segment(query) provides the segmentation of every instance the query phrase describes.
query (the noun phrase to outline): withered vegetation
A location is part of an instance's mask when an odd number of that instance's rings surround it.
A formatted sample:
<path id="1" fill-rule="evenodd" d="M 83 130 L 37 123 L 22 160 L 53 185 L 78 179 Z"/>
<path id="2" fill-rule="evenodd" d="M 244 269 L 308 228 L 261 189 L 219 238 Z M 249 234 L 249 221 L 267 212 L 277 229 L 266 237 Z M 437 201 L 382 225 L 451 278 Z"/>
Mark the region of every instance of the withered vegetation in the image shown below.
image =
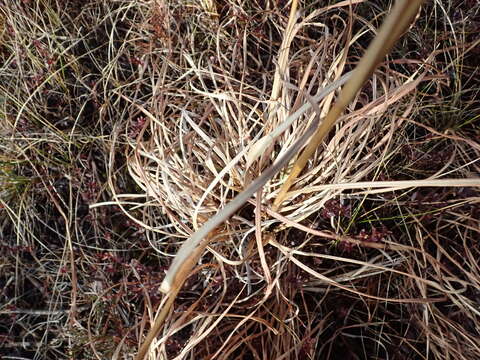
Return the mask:
<path id="1" fill-rule="evenodd" d="M 289 23 L 292 1 L 174 0 L 0 0 L 0 357 L 7 359 L 134 359 L 167 298 L 158 290 L 175 255 L 188 238 L 287 152 L 317 118 L 323 118 L 337 98 L 343 76 L 355 68 L 392 6 L 392 1 L 337 1 L 301 0 Z M 278 209 L 271 207 L 294 162 L 290 162 L 230 218 L 208 235 L 209 243 L 176 296 L 155 341 L 148 348 L 147 359 L 480 359 L 480 62 L 480 4 L 471 0 L 427 1 L 416 20 L 374 72 L 316 151 Z"/>

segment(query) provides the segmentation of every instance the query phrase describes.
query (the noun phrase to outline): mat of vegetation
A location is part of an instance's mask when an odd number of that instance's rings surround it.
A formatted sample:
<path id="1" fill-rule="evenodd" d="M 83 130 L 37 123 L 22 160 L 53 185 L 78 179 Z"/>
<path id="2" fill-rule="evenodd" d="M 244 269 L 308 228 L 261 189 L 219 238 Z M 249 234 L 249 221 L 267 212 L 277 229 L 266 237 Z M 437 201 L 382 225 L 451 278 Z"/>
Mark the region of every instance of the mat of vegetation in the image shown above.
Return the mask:
<path id="1" fill-rule="evenodd" d="M 350 1 L 300 0 L 293 24 L 289 21 L 292 1 L 251 0 L 0 0 L 0 358 L 5 359 L 133 359 L 166 300 L 159 288 L 180 245 L 288 150 L 318 117 L 324 117 L 337 98 L 343 75 L 354 69 L 391 7 L 393 1 Z M 150 359 L 480 359 L 480 47 L 480 4 L 475 0 L 427 0 L 412 25 L 359 92 L 291 188 L 281 206 L 272 206 L 292 164 L 275 176 L 252 199 L 209 236 L 209 244 L 179 293 L 146 357 Z"/>

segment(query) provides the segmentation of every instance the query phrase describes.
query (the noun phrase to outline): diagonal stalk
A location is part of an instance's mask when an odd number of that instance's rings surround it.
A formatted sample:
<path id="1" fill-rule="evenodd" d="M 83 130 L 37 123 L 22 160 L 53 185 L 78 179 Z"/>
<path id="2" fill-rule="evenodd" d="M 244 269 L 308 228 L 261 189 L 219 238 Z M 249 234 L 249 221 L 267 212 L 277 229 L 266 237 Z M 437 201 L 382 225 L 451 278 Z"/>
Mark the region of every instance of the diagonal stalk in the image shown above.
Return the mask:
<path id="1" fill-rule="evenodd" d="M 280 204 L 285 195 L 293 182 L 301 171 L 310 157 L 333 125 L 336 120 L 353 98 L 358 90 L 363 84 L 400 36 L 407 28 L 424 0 L 399 0 L 388 17 L 377 36 L 360 62 L 352 76 L 341 93 L 338 101 L 332 108 L 320 126 L 318 118 L 312 123 L 304 134 L 287 150 L 285 154 L 266 170 L 241 193 L 201 227 L 182 245 L 171 265 L 161 285 L 160 290 L 168 295 L 161 312 L 154 322 L 135 359 L 136 360 L 143 360 L 147 354 L 151 344 L 161 329 L 177 294 L 208 244 L 210 240 L 208 236 L 214 229 L 226 220 L 245 203 L 277 173 L 298 153 L 307 139 L 312 138 L 300 157 L 294 165 L 294 169 L 284 185 L 275 203 Z M 293 0 L 293 4 L 297 5 L 297 0 Z M 311 105 L 315 110 L 315 104 Z"/>

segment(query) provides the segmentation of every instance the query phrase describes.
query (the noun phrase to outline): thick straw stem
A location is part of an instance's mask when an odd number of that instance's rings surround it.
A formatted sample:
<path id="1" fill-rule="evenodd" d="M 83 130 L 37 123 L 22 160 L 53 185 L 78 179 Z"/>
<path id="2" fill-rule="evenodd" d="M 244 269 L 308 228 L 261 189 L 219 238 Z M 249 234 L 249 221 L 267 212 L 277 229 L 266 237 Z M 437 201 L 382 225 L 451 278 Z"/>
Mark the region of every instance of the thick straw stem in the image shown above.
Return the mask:
<path id="1" fill-rule="evenodd" d="M 295 165 L 294 171 L 287 180 L 291 184 L 301 171 L 309 158 L 335 121 L 351 100 L 366 79 L 371 74 L 378 63 L 392 46 L 411 21 L 423 0 L 413 1 L 405 0 L 397 3 L 380 32 L 360 62 L 356 70 L 357 74 L 355 79 L 351 79 L 346 85 L 338 101 L 315 133 L 319 121 L 318 118 L 312 123 L 304 134 L 288 149 L 286 153 L 271 166 L 245 190 L 237 196 L 220 211 L 193 234 L 191 238 L 183 244 L 176 256 L 160 287 L 161 291 L 167 294 L 168 298 L 161 312 L 153 324 L 135 359 L 143 360 L 146 355 L 152 342 L 158 334 L 178 292 L 209 242 L 207 237 L 210 232 L 227 219 L 245 203 L 250 199 L 253 194 L 261 189 L 269 179 L 275 175 L 301 148 L 310 136 L 311 141 Z M 285 195 L 290 186 L 282 193 Z"/>
<path id="2" fill-rule="evenodd" d="M 364 83 L 371 75 L 374 70 L 390 50 L 398 39 L 407 28 L 413 20 L 424 0 L 398 0 L 391 13 L 386 19 L 379 32 L 371 44 L 355 69 L 353 74 L 341 92 L 337 101 L 328 113 L 300 156 L 294 164 L 291 172 L 282 187 L 273 204 L 273 209 L 277 210 L 285 198 L 287 193 L 311 157 L 335 123 L 338 118 L 353 99 Z"/>

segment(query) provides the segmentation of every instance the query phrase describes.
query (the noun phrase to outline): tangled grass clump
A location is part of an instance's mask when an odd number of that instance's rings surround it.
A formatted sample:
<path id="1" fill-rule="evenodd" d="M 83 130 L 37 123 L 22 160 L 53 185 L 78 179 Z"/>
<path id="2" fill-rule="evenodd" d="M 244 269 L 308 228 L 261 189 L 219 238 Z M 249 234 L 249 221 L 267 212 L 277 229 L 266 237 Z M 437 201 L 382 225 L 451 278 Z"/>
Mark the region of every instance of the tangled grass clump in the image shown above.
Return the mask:
<path id="1" fill-rule="evenodd" d="M 471 359 L 480 358 L 479 189 L 480 170 L 478 41 L 479 5 L 468 0 L 427 2 L 412 26 L 366 82 L 314 154 L 278 209 L 272 206 L 293 165 L 293 160 L 202 242 L 207 250 L 189 253 L 193 269 L 174 297 L 158 292 L 176 252 L 192 235 L 280 160 L 328 112 L 392 6 L 391 1 L 298 1 L 287 2 L 255 1 L 71 1 L 44 0 L 1 3 L 0 18 L 0 354 L 6 358 L 65 359 L 136 359 L 142 343 L 148 344 L 147 358 L 156 359 L 334 359 Z M 148 334 L 162 315 L 164 320 L 150 344 Z"/>

